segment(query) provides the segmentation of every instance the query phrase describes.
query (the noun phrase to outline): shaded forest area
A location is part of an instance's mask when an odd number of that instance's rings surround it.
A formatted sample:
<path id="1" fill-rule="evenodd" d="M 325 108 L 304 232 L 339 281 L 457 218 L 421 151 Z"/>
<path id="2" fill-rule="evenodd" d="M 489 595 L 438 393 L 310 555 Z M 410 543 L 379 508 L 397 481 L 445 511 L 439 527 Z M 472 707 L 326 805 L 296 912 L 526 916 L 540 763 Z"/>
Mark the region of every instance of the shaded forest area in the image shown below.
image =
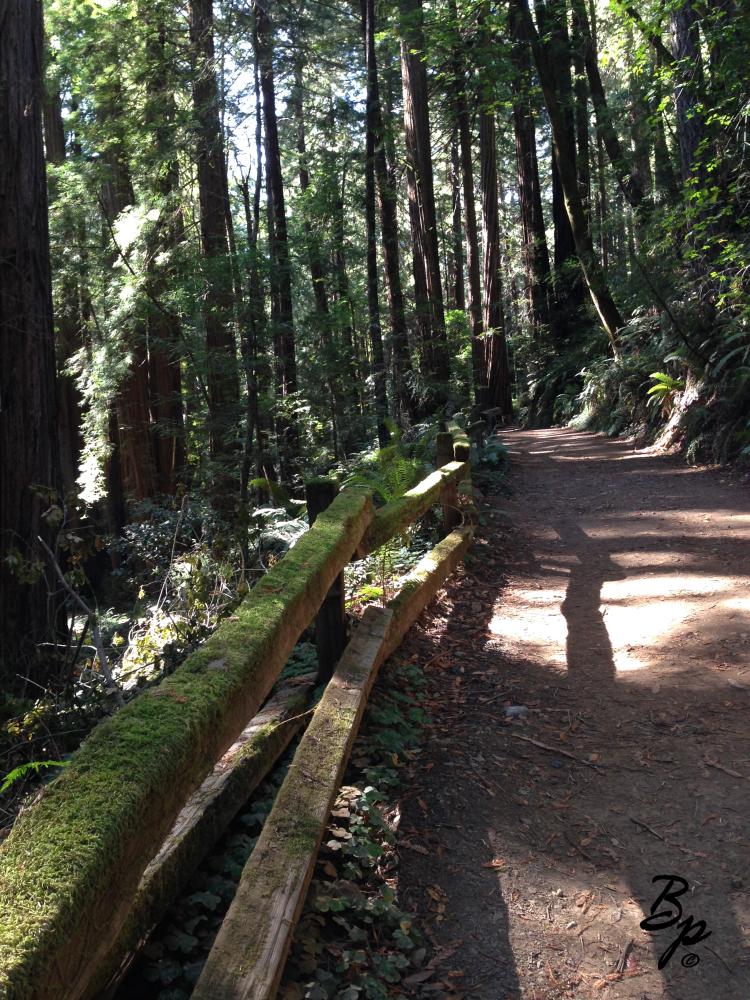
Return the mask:
<path id="1" fill-rule="evenodd" d="M 53 709 L 56 731 L 83 732 L 77 697 L 119 700 L 150 671 L 168 671 L 216 625 L 302 527 L 303 483 L 312 476 L 369 477 L 385 500 L 415 483 L 434 456 L 435 436 L 446 417 L 458 417 L 479 442 L 492 424 L 514 420 L 533 428 L 564 422 L 614 433 L 636 431 L 685 448 L 689 459 L 728 459 L 750 453 L 750 332 L 748 328 L 748 126 L 750 21 L 735 0 L 672 0 L 668 3 L 589 0 L 430 0 L 318 0 L 245 3 L 241 0 L 0 0 L 0 274 L 2 486 L 0 588 L 3 712 L 29 760 L 68 746 L 47 739 Z"/>

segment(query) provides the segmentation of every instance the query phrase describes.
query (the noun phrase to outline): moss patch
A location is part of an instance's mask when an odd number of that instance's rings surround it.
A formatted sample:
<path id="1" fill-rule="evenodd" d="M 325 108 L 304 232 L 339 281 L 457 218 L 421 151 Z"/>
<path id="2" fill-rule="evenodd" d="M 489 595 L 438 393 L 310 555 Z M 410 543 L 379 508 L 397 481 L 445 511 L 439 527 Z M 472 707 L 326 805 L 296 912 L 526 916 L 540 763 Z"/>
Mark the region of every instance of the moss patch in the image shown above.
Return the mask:
<path id="1" fill-rule="evenodd" d="M 467 472 L 466 464 L 459 462 L 452 462 L 437 470 L 401 497 L 387 504 L 376 513 L 366 533 L 358 550 L 358 555 L 362 556 L 377 549 L 391 538 L 405 530 L 411 523 L 425 513 L 440 500 L 441 496 L 447 487 L 462 480 Z"/>
<path id="2" fill-rule="evenodd" d="M 67 770 L 19 820 L 0 850 L 0 994 L 9 997 L 56 998 L 88 980 L 91 970 L 80 970 L 80 957 L 102 951 L 116 933 L 141 873 L 185 800 L 268 693 L 300 633 L 317 610 L 333 580 L 354 551 L 372 514 L 369 493 L 354 489 L 342 492 L 297 544 L 251 592 L 237 611 L 159 687 L 146 691 L 90 735 Z"/>
<path id="3" fill-rule="evenodd" d="M 240 885 L 194 992 L 195 1000 L 231 995 L 241 977 L 243 995 L 273 996 L 292 929 L 302 906 L 316 856 L 362 714 L 392 616 L 390 611 L 371 608 L 346 650 L 314 714 L 241 879 Z M 253 935 L 247 935 L 248 922 L 252 921 Z"/>

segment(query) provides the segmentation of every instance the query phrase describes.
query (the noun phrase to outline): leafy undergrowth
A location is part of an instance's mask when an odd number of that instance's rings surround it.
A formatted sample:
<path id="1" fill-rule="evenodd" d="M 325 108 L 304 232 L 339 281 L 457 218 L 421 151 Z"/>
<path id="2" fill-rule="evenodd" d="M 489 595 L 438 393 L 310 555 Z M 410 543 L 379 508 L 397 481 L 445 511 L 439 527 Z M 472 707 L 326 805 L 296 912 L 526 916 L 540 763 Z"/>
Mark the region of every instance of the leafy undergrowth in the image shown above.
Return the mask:
<path id="1" fill-rule="evenodd" d="M 380 1000 L 407 995 L 411 986 L 420 981 L 427 952 L 410 916 L 397 905 L 398 858 L 394 847 L 399 813 L 394 803 L 402 766 L 418 755 L 420 733 L 426 718 L 420 703 L 424 685 L 423 673 L 416 665 L 395 660 L 388 664 L 374 693 L 367 714 L 317 862 L 314 879 L 295 935 L 279 995 L 284 1000 Z"/>
<path id="2" fill-rule="evenodd" d="M 276 769 L 261 786 L 212 853 L 193 876 L 186 891 L 173 905 L 161 925 L 155 930 L 117 994 L 121 1000 L 187 1000 L 198 978 L 213 941 L 234 896 L 241 873 L 250 855 L 290 763 L 296 744 L 293 744 Z"/>

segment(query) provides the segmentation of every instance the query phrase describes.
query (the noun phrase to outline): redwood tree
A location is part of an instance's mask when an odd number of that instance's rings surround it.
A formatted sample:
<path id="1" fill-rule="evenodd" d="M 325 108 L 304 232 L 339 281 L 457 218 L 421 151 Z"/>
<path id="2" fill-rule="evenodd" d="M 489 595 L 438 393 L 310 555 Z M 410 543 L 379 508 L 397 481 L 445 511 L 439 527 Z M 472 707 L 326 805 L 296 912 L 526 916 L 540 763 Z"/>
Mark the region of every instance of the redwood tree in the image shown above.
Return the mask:
<path id="1" fill-rule="evenodd" d="M 415 292 L 419 297 L 423 281 L 426 294 L 427 319 L 423 349 L 427 357 L 429 387 L 435 403 L 444 401 L 450 375 L 450 368 L 447 348 L 434 190 L 429 114 L 429 104 L 425 58 L 425 43 L 421 0 L 400 0 L 401 60 L 408 189 L 413 236 L 415 240 Z"/>
<path id="2" fill-rule="evenodd" d="M 46 637 L 56 613 L 41 568 L 44 561 L 36 536 L 47 534 L 41 514 L 50 503 L 33 489 L 36 485 L 57 490 L 60 484 L 55 416 L 55 363 L 49 254 L 48 211 L 42 129 L 43 74 L 43 20 L 41 0 L 3 0 L 0 7 L 0 189 L 3 193 L 3 210 L 0 215 L 0 450 L 4 465 L 0 483 L 0 629 L 2 633 L 2 663 L 5 674 L 26 673 L 35 644 Z"/>
<path id="3" fill-rule="evenodd" d="M 200 230 L 205 272 L 205 290 L 203 298 L 203 318 L 206 340 L 211 452 L 214 459 L 226 459 L 236 448 L 236 429 L 239 413 L 239 380 L 235 338 L 232 326 L 233 290 L 225 212 L 227 183 L 214 48 L 213 0 L 190 0 L 189 10 L 193 68 L 193 106 L 197 135 L 197 173 L 200 209 Z M 223 491 L 227 484 L 221 475 L 216 484 Z"/>

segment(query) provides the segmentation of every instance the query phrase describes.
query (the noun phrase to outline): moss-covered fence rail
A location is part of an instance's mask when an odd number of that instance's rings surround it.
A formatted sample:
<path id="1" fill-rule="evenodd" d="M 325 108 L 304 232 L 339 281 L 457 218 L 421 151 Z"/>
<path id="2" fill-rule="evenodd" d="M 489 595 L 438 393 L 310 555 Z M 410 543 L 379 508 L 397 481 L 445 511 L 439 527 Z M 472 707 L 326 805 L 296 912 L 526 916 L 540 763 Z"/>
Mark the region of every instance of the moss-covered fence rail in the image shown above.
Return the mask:
<path id="1" fill-rule="evenodd" d="M 158 686 L 140 694 L 114 716 L 98 726 L 85 741 L 64 773 L 21 815 L 0 850 L 0 999 L 5 1000 L 70 1000 L 95 996 L 104 970 L 124 956 L 117 956 L 118 943 L 138 935 L 131 921 L 137 908 L 154 915 L 143 896 L 143 874 L 168 838 L 184 806 L 262 706 L 299 637 L 320 608 L 337 576 L 351 559 L 384 543 L 441 499 L 442 492 L 468 475 L 468 462 L 450 462 L 401 499 L 374 512 L 371 492 L 358 486 L 344 490 L 206 642 Z M 393 621 L 402 623 L 399 633 L 389 631 L 386 648 L 394 649 L 413 617 L 394 608 Z M 468 545 L 471 532 L 465 528 L 451 548 L 451 566 Z M 418 605 L 431 589 L 429 565 L 420 572 Z M 441 571 L 451 571 L 438 554 Z"/>

